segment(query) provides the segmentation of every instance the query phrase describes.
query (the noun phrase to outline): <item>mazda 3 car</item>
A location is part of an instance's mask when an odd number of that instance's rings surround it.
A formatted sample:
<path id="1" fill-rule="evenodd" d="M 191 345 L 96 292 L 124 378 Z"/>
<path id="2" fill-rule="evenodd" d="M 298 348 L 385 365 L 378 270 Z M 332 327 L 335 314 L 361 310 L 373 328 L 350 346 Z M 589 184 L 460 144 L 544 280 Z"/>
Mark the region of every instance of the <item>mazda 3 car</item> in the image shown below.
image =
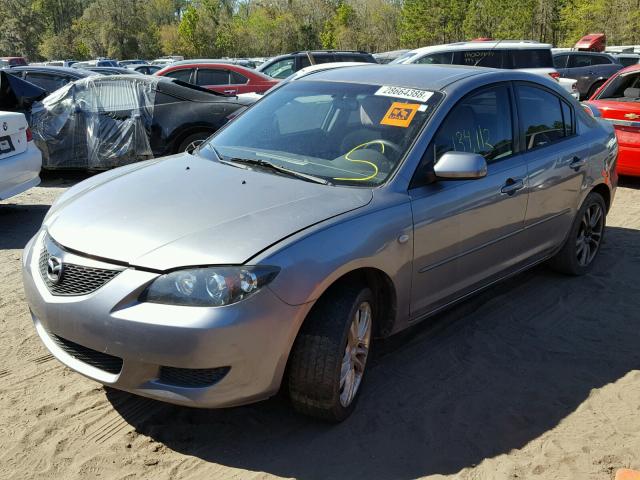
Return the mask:
<path id="1" fill-rule="evenodd" d="M 587 274 L 596 260 L 603 239 L 606 215 L 615 196 L 617 144 L 612 126 L 592 118 L 553 80 L 522 72 L 457 66 L 395 65 L 332 69 L 288 83 L 253 105 L 194 151 L 130 165 L 84 180 L 61 195 L 46 216 L 41 229 L 27 245 L 23 257 L 24 287 L 37 333 L 53 355 L 70 368 L 105 385 L 171 403 L 199 407 L 226 407 L 262 400 L 285 389 L 297 411 L 332 421 L 344 420 L 353 409 L 362 390 L 374 338 L 390 336 L 481 290 L 543 261 L 570 275 Z"/>

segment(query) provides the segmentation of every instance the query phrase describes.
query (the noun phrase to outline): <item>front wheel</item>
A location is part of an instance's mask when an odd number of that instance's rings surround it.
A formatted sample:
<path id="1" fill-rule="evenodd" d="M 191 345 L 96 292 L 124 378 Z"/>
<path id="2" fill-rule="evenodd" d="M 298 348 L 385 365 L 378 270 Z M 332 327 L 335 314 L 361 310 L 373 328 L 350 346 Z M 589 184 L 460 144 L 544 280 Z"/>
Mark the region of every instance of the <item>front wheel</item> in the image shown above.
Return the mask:
<path id="1" fill-rule="evenodd" d="M 354 409 L 364 377 L 371 346 L 375 311 L 373 294 L 368 287 L 345 287 L 335 289 L 320 299 L 305 321 L 292 350 L 289 368 L 288 385 L 290 398 L 295 409 L 299 412 L 329 421 L 338 422 L 347 418 Z"/>
<path id="2" fill-rule="evenodd" d="M 590 271 L 599 252 L 603 239 L 606 221 L 606 206 L 604 200 L 600 194 L 591 192 L 587 197 L 577 214 L 568 237 L 563 247 L 550 261 L 550 265 L 559 272 L 571 275 L 583 275 Z"/>

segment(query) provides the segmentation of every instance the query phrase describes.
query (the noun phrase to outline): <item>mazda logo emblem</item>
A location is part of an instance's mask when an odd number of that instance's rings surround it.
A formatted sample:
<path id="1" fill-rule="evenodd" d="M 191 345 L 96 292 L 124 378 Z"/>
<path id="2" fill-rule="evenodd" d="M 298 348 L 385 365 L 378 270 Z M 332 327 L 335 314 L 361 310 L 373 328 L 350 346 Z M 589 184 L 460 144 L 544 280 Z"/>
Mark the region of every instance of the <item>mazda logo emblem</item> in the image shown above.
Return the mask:
<path id="1" fill-rule="evenodd" d="M 47 263 L 47 277 L 50 282 L 55 285 L 61 281 L 63 273 L 63 266 L 62 262 L 59 258 L 55 257 L 50 257 Z"/>
<path id="2" fill-rule="evenodd" d="M 3 122 L 2 127 L 4 131 L 7 131 L 8 130 L 8 126 L 7 122 Z"/>

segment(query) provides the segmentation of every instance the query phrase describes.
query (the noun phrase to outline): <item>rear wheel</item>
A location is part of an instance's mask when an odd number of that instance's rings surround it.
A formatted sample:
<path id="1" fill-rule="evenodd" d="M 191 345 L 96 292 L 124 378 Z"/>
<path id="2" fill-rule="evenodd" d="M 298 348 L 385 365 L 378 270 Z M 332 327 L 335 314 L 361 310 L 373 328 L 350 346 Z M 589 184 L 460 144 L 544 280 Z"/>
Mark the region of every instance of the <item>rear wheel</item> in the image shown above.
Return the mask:
<path id="1" fill-rule="evenodd" d="M 606 221 L 606 206 L 604 200 L 600 194 L 592 192 L 586 198 L 575 219 L 568 238 L 560 251 L 551 259 L 550 264 L 556 271 L 572 275 L 582 275 L 590 271 L 599 252 L 603 239 Z"/>
<path id="2" fill-rule="evenodd" d="M 299 412 L 329 421 L 338 422 L 348 417 L 355 407 L 364 377 L 371 346 L 374 317 L 374 299 L 371 290 L 365 287 L 345 287 L 334 291 L 320 299 L 306 320 L 294 345 L 291 355 L 288 380 L 289 394 L 294 407 Z"/>

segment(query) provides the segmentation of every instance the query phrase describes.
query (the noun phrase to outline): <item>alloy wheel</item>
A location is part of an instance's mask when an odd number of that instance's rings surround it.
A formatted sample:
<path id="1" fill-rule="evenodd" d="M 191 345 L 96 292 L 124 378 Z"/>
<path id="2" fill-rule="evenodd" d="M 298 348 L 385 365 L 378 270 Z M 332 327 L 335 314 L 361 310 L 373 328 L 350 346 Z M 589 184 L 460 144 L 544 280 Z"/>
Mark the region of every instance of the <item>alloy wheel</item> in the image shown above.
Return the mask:
<path id="1" fill-rule="evenodd" d="M 604 226 L 604 213 L 600 204 L 594 203 L 587 208 L 584 213 L 578 232 L 578 237 L 576 243 L 576 253 L 578 264 L 583 267 L 588 266 L 594 259 L 599 249 L 602 237 Z"/>
<path id="2" fill-rule="evenodd" d="M 343 407 L 348 407 L 355 397 L 360 386 L 363 376 L 370 347 L 372 326 L 372 312 L 371 305 L 367 302 L 362 302 L 356 311 L 352 319 L 348 334 L 346 347 L 342 362 L 340 381 L 340 402 Z"/>

